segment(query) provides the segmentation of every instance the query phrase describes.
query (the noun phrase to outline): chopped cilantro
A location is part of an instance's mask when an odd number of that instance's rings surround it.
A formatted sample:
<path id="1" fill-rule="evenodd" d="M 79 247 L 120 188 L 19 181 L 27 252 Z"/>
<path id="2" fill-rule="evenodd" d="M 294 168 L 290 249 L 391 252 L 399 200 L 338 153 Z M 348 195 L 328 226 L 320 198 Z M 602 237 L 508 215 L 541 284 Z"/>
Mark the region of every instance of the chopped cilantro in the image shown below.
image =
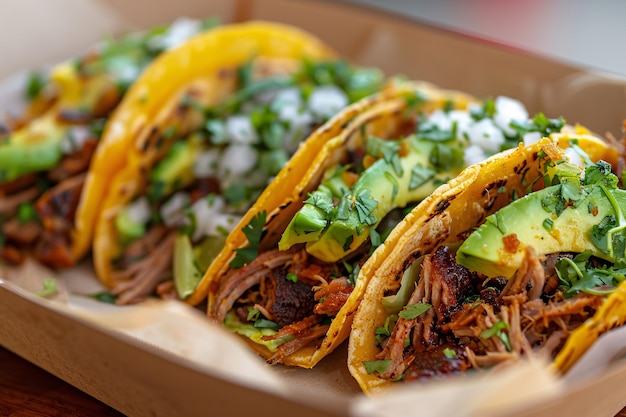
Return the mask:
<path id="1" fill-rule="evenodd" d="M 334 208 L 332 199 L 332 195 L 321 190 L 318 190 L 312 193 L 309 193 L 307 200 L 305 200 L 305 203 L 310 204 L 321 210 L 328 215 L 332 212 L 333 208 Z"/>
<path id="2" fill-rule="evenodd" d="M 384 373 L 393 361 L 391 360 L 375 360 L 371 361 L 362 361 L 368 374 L 372 374 L 375 372 L 380 373 Z"/>
<path id="3" fill-rule="evenodd" d="M 52 278 L 48 278 L 43 280 L 42 284 L 43 288 L 41 291 L 35 293 L 35 295 L 42 297 L 45 297 L 53 295 L 57 293 L 57 283 L 56 279 Z"/>
<path id="4" fill-rule="evenodd" d="M 395 325 L 397 321 L 398 317 L 396 314 L 392 314 L 387 317 L 383 326 L 379 327 L 375 330 L 376 342 L 377 346 L 381 345 L 383 341 L 391 335 L 391 331 Z"/>
<path id="5" fill-rule="evenodd" d="M 239 269 L 253 260 L 258 256 L 258 245 L 260 241 L 265 223 L 267 213 L 263 211 L 252 218 L 250 222 L 247 225 L 243 227 L 242 231 L 248 239 L 249 247 L 235 249 L 236 254 L 229 264 L 232 269 Z"/>
<path id="6" fill-rule="evenodd" d="M 352 286 L 355 286 L 360 272 L 360 266 L 361 265 L 355 264 L 348 276 L 348 279 Z"/>
<path id="7" fill-rule="evenodd" d="M 590 259 L 591 253 L 589 250 L 579 254 L 572 259 L 564 258 L 559 259 L 556 264 L 556 270 L 559 277 L 564 294 L 567 299 L 581 292 L 597 295 L 605 295 L 613 292 L 618 285 L 626 278 L 626 264 L 619 262 L 612 266 L 594 267 Z"/>
<path id="8" fill-rule="evenodd" d="M 44 88 L 46 84 L 46 80 L 43 74 L 39 72 L 34 72 L 29 75 L 24 93 L 25 97 L 30 101 L 31 101 L 38 97 Z"/>
<path id="9" fill-rule="evenodd" d="M 399 185 L 397 180 L 390 172 L 386 171 L 385 171 L 384 175 L 387 180 L 391 183 L 393 187 L 392 190 L 391 201 L 394 201 L 398 193 L 399 189 Z"/>
<path id="10" fill-rule="evenodd" d="M 411 177 L 409 186 L 409 190 L 413 190 L 417 188 L 425 183 L 434 176 L 436 172 L 434 169 L 430 168 L 418 163 L 416 166 L 414 166 L 411 172 Z"/>
<path id="11" fill-rule="evenodd" d="M 382 158 L 387 164 L 391 165 L 397 175 L 400 176 L 404 173 L 402 168 L 399 154 L 400 148 L 400 142 L 398 141 L 380 139 L 374 136 L 368 136 L 366 144 L 366 153 L 377 159 Z"/>
<path id="12" fill-rule="evenodd" d="M 486 339 L 490 338 L 494 336 L 498 337 L 505 345 L 508 351 L 511 352 L 511 347 L 509 338 L 507 332 L 510 328 L 509 324 L 505 322 L 500 320 L 498 321 L 490 328 L 483 330 L 480 335 L 480 338 Z"/>
<path id="13" fill-rule="evenodd" d="M 95 293 L 89 295 L 89 297 L 101 302 L 109 304 L 115 304 L 117 299 L 117 296 L 108 292 L 104 291 Z"/>
<path id="14" fill-rule="evenodd" d="M 17 217 L 19 224 L 24 224 L 33 221 L 39 221 L 39 215 L 33 203 L 29 202 L 24 202 L 26 203 L 21 203 L 18 207 Z"/>
<path id="15" fill-rule="evenodd" d="M 259 328 L 264 328 L 276 330 L 278 330 L 282 327 L 279 324 L 273 321 L 262 318 L 257 318 L 254 323 L 254 327 Z"/>
<path id="16" fill-rule="evenodd" d="M 354 203 L 354 207 L 358 216 L 359 220 L 362 224 L 372 225 L 376 224 L 378 220 L 377 217 L 373 214 L 373 210 L 378 206 L 378 202 L 370 197 L 370 190 L 362 190 L 356 197 Z"/>
<path id="17" fill-rule="evenodd" d="M 543 222 L 543 227 L 548 231 L 552 231 L 554 223 L 552 219 L 548 218 L 546 218 Z"/>
<path id="18" fill-rule="evenodd" d="M 409 305 L 405 306 L 399 314 L 398 314 L 400 318 L 407 319 L 414 319 L 423 314 L 427 311 L 433 306 L 427 303 L 416 303 Z"/>
<path id="19" fill-rule="evenodd" d="M 290 272 L 286 274 L 286 278 L 287 280 L 292 282 L 295 283 L 298 281 L 298 276 L 296 273 Z"/>
<path id="20" fill-rule="evenodd" d="M 259 310 L 253 307 L 247 307 L 248 311 L 247 318 L 246 316 L 247 321 L 255 321 L 259 318 L 260 312 Z"/>
<path id="21" fill-rule="evenodd" d="M 370 239 L 371 244 L 373 248 L 376 248 L 382 244 L 382 240 L 381 236 L 376 230 L 372 228 L 369 233 Z"/>
<path id="22" fill-rule="evenodd" d="M 346 239 L 343 245 L 342 249 L 346 252 L 349 250 L 354 240 L 354 235 L 349 235 Z"/>
<path id="23" fill-rule="evenodd" d="M 247 202 L 250 198 L 251 192 L 250 188 L 246 185 L 242 183 L 234 183 L 224 190 L 223 195 L 229 204 L 235 205 Z"/>
<path id="24" fill-rule="evenodd" d="M 455 359 L 457 358 L 457 354 L 456 353 L 453 349 L 447 348 L 446 347 L 443 351 L 444 356 L 447 358 L 451 359 Z"/>

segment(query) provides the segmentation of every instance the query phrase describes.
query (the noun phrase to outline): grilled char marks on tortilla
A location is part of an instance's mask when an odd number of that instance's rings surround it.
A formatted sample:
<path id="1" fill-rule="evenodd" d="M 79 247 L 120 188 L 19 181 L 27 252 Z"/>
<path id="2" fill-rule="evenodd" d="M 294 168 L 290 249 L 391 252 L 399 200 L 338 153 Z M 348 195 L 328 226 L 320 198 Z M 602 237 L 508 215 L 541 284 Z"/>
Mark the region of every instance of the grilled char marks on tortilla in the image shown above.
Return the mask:
<path id="1" fill-rule="evenodd" d="M 423 259 L 420 278 L 407 304 L 428 303 L 433 307 L 414 319 L 399 318 L 389 338 L 382 343 L 377 359 L 387 359 L 393 361 L 380 376 L 388 380 L 429 378 L 452 372 L 461 372 L 470 367 L 481 368 L 519 359 L 522 355 L 538 351 L 554 356 L 562 346 L 568 334 L 594 313 L 602 302 L 601 297 L 584 293 L 566 299 L 558 288 L 558 279 L 554 266 L 557 258 L 573 256 L 569 254 L 554 254 L 539 258 L 532 247 L 526 247 L 523 264 L 514 277 L 507 281 L 503 278 L 487 279 L 456 264 L 453 253 L 447 247 L 439 247 L 436 251 Z M 405 348 L 406 339 L 412 342 Z"/>

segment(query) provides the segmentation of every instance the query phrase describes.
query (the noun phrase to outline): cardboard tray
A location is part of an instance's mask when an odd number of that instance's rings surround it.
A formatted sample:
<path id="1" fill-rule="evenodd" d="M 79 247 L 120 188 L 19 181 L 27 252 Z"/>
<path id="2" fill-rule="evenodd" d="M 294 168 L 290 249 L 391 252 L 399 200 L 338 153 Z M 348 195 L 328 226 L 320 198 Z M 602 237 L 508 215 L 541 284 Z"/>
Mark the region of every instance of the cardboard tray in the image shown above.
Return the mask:
<path id="1" fill-rule="evenodd" d="M 404 74 L 409 78 L 426 80 L 447 88 L 462 90 L 480 97 L 506 95 L 522 100 L 531 112 L 542 111 L 549 116 L 564 115 L 568 121 L 581 123 L 601 134 L 608 132 L 619 138 L 626 105 L 626 80 L 462 36 L 397 16 L 342 3 L 317 0 L 179 0 L 175 2 L 147 0 L 114 0 L 102 1 L 52 0 L 38 5 L 35 15 L 27 2 L 8 0 L 0 6 L 0 26 L 20 41 L 19 48 L 7 48 L 7 59 L 0 63 L 0 78 L 8 78 L 14 72 L 58 61 L 73 55 L 96 42 L 106 33 L 120 33 L 169 22 L 179 16 L 200 18 L 215 14 L 224 22 L 258 19 L 290 23 L 316 34 L 343 55 L 360 64 L 380 67 L 388 74 Z M 347 415 L 386 415 L 361 394 L 345 368 L 346 352 L 341 348 L 312 371 L 276 367 L 269 371 L 281 380 L 265 379 L 228 378 L 211 368 L 79 315 L 52 302 L 34 297 L 22 289 L 0 279 L 0 344 L 53 374 L 124 413 L 131 416 L 268 415 L 332 416 Z M 519 401 L 482 415 L 549 416 L 563 415 L 614 416 L 626 403 L 626 396 L 614 387 L 626 384 L 626 364 L 616 360 L 597 368 L 579 384 L 570 384 L 534 401 Z M 87 267 L 73 272 L 93 281 L 93 276 Z M 35 20 L 31 25 L 20 24 L 23 16 Z M 620 339 L 611 354 L 619 358 Z M 263 366 L 249 358 L 251 370 Z M 468 408 L 464 415 L 478 415 L 476 410 Z"/>

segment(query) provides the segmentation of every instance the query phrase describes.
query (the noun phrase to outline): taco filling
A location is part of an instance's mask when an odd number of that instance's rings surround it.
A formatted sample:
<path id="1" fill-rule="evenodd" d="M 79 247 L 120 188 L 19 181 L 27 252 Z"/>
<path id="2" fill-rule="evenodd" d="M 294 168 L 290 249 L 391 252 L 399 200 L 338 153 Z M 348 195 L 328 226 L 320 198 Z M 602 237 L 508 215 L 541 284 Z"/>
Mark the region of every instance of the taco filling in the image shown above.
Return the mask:
<path id="1" fill-rule="evenodd" d="M 405 271 L 397 293 L 385 295 L 381 301 L 388 315 L 383 325 L 376 329 L 377 352 L 375 359 L 362 362 L 367 372 L 389 381 L 430 379 L 477 369 L 485 369 L 518 360 L 522 356 L 537 353 L 553 358 L 561 351 L 568 337 L 598 310 L 605 300 L 626 278 L 626 216 L 626 191 L 617 187 L 618 180 L 607 163 L 601 161 L 584 169 L 561 161 L 547 165 L 546 175 L 537 181 L 545 181 L 546 187 L 513 201 L 490 216 L 475 230 L 469 230 L 460 243 L 440 246 L 431 253 L 421 256 Z"/>
<path id="2" fill-rule="evenodd" d="M 71 231 L 74 227 L 74 219 L 87 171 L 107 118 L 145 67 L 163 51 L 174 47 L 194 34 L 215 25 L 214 20 L 200 21 L 180 20 L 167 27 L 159 27 L 146 32 L 104 42 L 88 54 L 54 68 L 47 77 L 37 73 L 32 74 L 27 83 L 24 95 L 28 101 L 27 107 L 20 116 L 10 117 L 0 129 L 0 253 L 0 260 L 15 264 L 22 263 L 27 252 L 40 262 L 55 268 L 72 266 L 76 261 L 71 249 Z"/>
<path id="3" fill-rule="evenodd" d="M 558 131 L 563 127 L 563 120 L 549 119 L 540 114 L 530 120 L 522 104 L 504 96 L 494 100 L 487 100 L 466 110 L 449 108 L 419 115 L 403 125 L 404 132 L 389 140 L 365 134 L 362 146 L 349 149 L 340 164 L 327 169 L 318 188 L 313 191 L 282 232 L 277 248 L 259 251 L 259 245 L 266 214 L 260 212 L 244 230 L 250 246 L 238 250 L 230 265 L 230 270 L 221 281 L 209 309 L 209 315 L 236 332 L 265 347 L 272 353 L 267 361 L 277 363 L 305 346 L 321 344 L 333 319 L 344 306 L 355 287 L 359 271 L 374 250 L 404 216 L 408 209 L 432 193 L 435 188 L 458 174 L 464 167 L 506 148 Z M 359 130 L 367 133 L 366 126 Z"/>
<path id="4" fill-rule="evenodd" d="M 111 291 L 118 296 L 117 303 L 122 304 L 137 302 L 156 290 L 163 297 L 186 298 L 192 293 L 203 274 L 224 244 L 226 237 L 259 194 L 279 171 L 309 133 L 350 103 L 376 91 L 381 87 L 383 77 L 379 70 L 353 67 L 341 60 L 316 62 L 303 60 L 275 62 L 271 60 L 254 60 L 236 70 L 236 90 L 217 106 L 203 106 L 186 96 L 184 105 L 192 108 L 202 121 L 199 128 L 184 136 L 171 128 L 169 134 L 177 139 L 156 163 L 149 175 L 145 192 L 139 194 L 115 216 L 115 230 L 121 251 L 113 261 L 114 286 Z"/>

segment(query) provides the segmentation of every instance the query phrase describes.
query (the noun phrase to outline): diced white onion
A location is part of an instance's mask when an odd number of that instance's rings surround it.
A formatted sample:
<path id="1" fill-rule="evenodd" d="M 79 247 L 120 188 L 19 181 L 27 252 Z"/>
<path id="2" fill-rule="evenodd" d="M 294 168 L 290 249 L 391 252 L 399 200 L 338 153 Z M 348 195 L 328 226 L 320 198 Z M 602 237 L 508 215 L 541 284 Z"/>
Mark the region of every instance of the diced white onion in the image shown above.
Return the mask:
<path id="1" fill-rule="evenodd" d="M 434 124 L 441 130 L 450 131 L 452 127 L 452 121 L 446 112 L 440 109 L 436 109 L 428 118 L 428 121 Z"/>
<path id="2" fill-rule="evenodd" d="M 308 107 L 315 116 L 321 118 L 326 119 L 331 117 L 348 105 L 349 101 L 347 96 L 342 90 L 335 86 L 329 85 L 325 86 L 319 86 L 314 89 L 308 99 Z"/>
<path id="3" fill-rule="evenodd" d="M 221 213 L 212 218 L 212 229 L 209 230 L 207 234 L 211 236 L 216 236 L 220 235 L 224 233 L 230 233 L 238 223 L 239 217 L 231 214 Z"/>
<path id="4" fill-rule="evenodd" d="M 115 79 L 119 82 L 124 83 L 132 83 L 139 76 L 141 69 L 133 60 L 128 57 L 121 56 L 109 59 L 108 64 L 108 69 L 113 77 Z"/>
<path id="5" fill-rule="evenodd" d="M 235 178 L 247 173 L 249 171 L 254 168 L 257 163 L 258 158 L 258 154 L 256 150 L 249 146 L 241 144 L 232 144 L 225 149 L 219 162 L 219 172 L 221 177 Z"/>
<path id="6" fill-rule="evenodd" d="M 464 161 L 467 166 L 473 165 L 481 162 L 485 160 L 487 156 L 484 150 L 480 146 L 476 145 L 470 145 L 465 149 L 464 156 Z"/>
<path id="7" fill-rule="evenodd" d="M 170 197 L 161 207 L 160 211 L 161 217 L 165 225 L 169 226 L 169 227 L 181 225 L 185 223 L 185 218 L 184 209 L 188 206 L 189 200 L 189 195 L 184 192 L 177 192 Z"/>
<path id="8" fill-rule="evenodd" d="M 572 148 L 565 148 L 564 152 L 570 163 L 575 164 L 581 166 L 583 166 L 583 162 L 579 154 Z"/>
<path id="9" fill-rule="evenodd" d="M 87 126 L 72 126 L 67 132 L 60 145 L 62 150 L 63 154 L 70 154 L 81 149 L 86 141 L 93 136 L 91 132 Z"/>
<path id="10" fill-rule="evenodd" d="M 282 89 L 277 92 L 273 100 L 272 105 L 276 108 L 281 109 L 284 107 L 294 107 L 297 109 L 302 106 L 302 98 L 300 90 L 296 88 L 285 88 L 287 89 Z"/>
<path id="11" fill-rule="evenodd" d="M 200 31 L 201 27 L 200 21 L 182 17 L 175 20 L 164 34 L 159 37 L 160 46 L 165 49 L 172 49 L 180 45 Z"/>
<path id="12" fill-rule="evenodd" d="M 469 127 L 468 132 L 469 140 L 471 144 L 477 145 L 487 152 L 491 153 L 495 153 L 499 151 L 501 146 L 505 141 L 503 133 L 494 123 L 491 119 L 482 119 Z"/>
<path id="13" fill-rule="evenodd" d="M 133 223 L 137 223 L 144 224 L 148 222 L 151 216 L 151 212 L 149 204 L 146 197 L 140 197 L 126 207 L 126 215 Z"/>
<path id="14" fill-rule="evenodd" d="M 311 113 L 307 112 L 298 112 L 295 107 L 284 107 L 285 111 L 281 111 L 279 117 L 281 120 L 289 122 L 289 126 L 287 131 L 283 137 L 282 144 L 284 150 L 289 154 L 293 154 L 296 150 L 299 144 L 309 133 L 314 122 L 314 119 Z M 294 109 L 295 111 L 289 114 L 291 110 L 286 109 Z"/>
<path id="15" fill-rule="evenodd" d="M 205 178 L 213 176 L 217 173 L 217 168 L 219 160 L 220 154 L 220 149 L 214 148 L 209 150 L 202 152 L 197 156 L 194 162 L 192 170 L 193 173 L 196 178 Z"/>
<path id="16" fill-rule="evenodd" d="M 528 132 L 523 135 L 523 142 L 524 146 L 529 146 L 533 144 L 538 142 L 542 138 L 542 134 L 539 132 Z"/>
<path id="17" fill-rule="evenodd" d="M 457 130 L 457 139 L 462 141 L 465 137 L 465 134 L 469 131 L 469 126 L 474 122 L 469 112 L 461 110 L 453 110 L 448 113 L 448 116 L 451 122 L 456 122 Z"/>
<path id="18" fill-rule="evenodd" d="M 228 214 L 222 213 L 225 207 L 225 202 L 222 197 L 217 196 L 213 199 L 201 199 L 197 201 L 192 205 L 191 209 L 194 214 L 196 226 L 193 237 L 194 241 L 206 236 L 217 236 L 221 233 L 221 229 L 231 231 L 238 221 L 238 217 Z"/>
<path id="19" fill-rule="evenodd" d="M 233 143 L 246 145 L 256 143 L 258 140 L 258 136 L 256 131 L 249 116 L 245 115 L 233 115 L 226 120 L 226 133 L 231 142 Z"/>
<path id="20" fill-rule="evenodd" d="M 514 135 L 516 131 L 509 126 L 512 121 L 523 122 L 528 119 L 528 113 L 522 102 L 505 96 L 500 96 L 495 99 L 495 107 L 496 111 L 494 115 L 494 122 L 499 127 L 508 135 Z"/>

